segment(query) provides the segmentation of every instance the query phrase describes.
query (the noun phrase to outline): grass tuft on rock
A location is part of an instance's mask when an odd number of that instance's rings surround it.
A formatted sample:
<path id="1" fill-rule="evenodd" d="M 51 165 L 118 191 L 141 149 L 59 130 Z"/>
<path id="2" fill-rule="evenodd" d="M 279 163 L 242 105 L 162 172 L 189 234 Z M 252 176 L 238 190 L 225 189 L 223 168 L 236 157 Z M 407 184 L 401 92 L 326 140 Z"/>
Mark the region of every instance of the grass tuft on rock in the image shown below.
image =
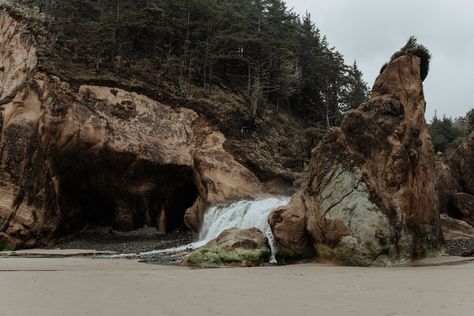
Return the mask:
<path id="1" fill-rule="evenodd" d="M 431 58 L 431 54 L 429 50 L 423 45 L 418 43 L 415 36 L 411 36 L 405 45 L 398 51 L 393 54 L 390 60 L 390 62 L 402 56 L 408 55 L 415 56 L 419 57 L 421 59 L 420 72 L 422 81 L 425 80 L 429 72 Z M 381 70 L 382 73 L 385 68 L 385 65 Z"/>

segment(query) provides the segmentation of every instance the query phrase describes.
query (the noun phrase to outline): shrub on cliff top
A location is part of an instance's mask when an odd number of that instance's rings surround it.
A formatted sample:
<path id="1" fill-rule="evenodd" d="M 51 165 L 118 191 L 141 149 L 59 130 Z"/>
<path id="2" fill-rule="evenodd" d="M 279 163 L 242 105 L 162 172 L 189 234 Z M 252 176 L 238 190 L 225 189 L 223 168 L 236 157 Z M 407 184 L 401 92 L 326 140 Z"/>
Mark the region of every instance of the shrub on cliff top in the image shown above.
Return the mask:
<path id="1" fill-rule="evenodd" d="M 431 58 L 431 54 L 425 46 L 418 43 L 416 37 L 411 36 L 405 45 L 398 51 L 392 55 L 390 61 L 392 61 L 399 57 L 406 55 L 413 55 L 418 57 L 421 59 L 420 72 L 422 81 L 424 81 L 427 76 L 429 72 L 429 66 Z"/>

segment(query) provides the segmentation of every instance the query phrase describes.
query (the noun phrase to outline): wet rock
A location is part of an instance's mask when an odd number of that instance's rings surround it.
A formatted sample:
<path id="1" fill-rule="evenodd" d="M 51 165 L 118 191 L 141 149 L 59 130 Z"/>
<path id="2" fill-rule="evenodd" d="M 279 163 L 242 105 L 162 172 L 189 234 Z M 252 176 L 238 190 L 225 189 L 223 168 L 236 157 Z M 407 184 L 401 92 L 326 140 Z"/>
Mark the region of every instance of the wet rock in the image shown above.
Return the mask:
<path id="1" fill-rule="evenodd" d="M 277 257 L 284 259 L 299 259 L 314 256 L 314 251 L 305 229 L 306 225 L 306 211 L 302 194 L 297 194 L 292 199 L 288 205 L 277 209 L 272 212 L 269 217 L 269 223 L 272 228 L 278 246 Z M 293 210 L 290 212 L 287 210 Z"/>
<path id="2" fill-rule="evenodd" d="M 186 257 L 182 264 L 186 266 L 206 267 L 225 266 L 243 266 L 247 267 L 254 266 L 258 266 L 265 262 L 269 262 L 271 252 L 268 240 L 263 232 L 255 228 L 244 229 L 232 228 L 224 231 L 215 239 L 211 240 L 204 246 L 196 250 Z"/>
<path id="3" fill-rule="evenodd" d="M 439 220 L 438 201 L 433 149 L 424 118 L 425 105 L 420 69 L 421 59 L 414 55 L 406 54 L 390 61 L 375 82 L 370 100 L 345 114 L 340 127 L 332 129 L 313 151 L 310 167 L 310 180 L 308 186 L 299 194 L 295 195 L 287 207 L 276 211 L 270 215 L 270 223 L 279 247 L 285 252 L 296 249 L 306 249 L 306 241 L 311 240 L 316 256 L 335 260 L 349 265 L 389 265 L 438 254 L 444 243 Z"/>

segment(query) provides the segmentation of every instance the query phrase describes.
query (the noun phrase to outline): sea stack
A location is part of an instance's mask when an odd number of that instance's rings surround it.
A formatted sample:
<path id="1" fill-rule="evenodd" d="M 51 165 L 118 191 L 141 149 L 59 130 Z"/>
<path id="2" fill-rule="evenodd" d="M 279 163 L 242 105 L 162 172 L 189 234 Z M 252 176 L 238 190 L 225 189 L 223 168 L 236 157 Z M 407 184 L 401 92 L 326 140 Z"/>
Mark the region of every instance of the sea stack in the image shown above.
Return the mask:
<path id="1" fill-rule="evenodd" d="M 313 151 L 310 166 L 310 179 L 305 189 L 294 196 L 288 206 L 275 210 L 268 218 L 279 247 L 281 257 L 298 257 L 311 254 L 317 257 L 332 259 L 345 264 L 356 265 L 388 265 L 401 263 L 439 253 L 444 243 L 440 227 L 438 201 L 435 183 L 435 160 L 433 148 L 424 117 L 426 104 L 424 98 L 422 81 L 427 75 L 429 64 L 429 52 L 412 39 L 402 50 L 394 55 L 389 63 L 384 66 L 374 85 L 370 99 L 356 109 L 346 112 L 339 128 L 332 128 Z"/>

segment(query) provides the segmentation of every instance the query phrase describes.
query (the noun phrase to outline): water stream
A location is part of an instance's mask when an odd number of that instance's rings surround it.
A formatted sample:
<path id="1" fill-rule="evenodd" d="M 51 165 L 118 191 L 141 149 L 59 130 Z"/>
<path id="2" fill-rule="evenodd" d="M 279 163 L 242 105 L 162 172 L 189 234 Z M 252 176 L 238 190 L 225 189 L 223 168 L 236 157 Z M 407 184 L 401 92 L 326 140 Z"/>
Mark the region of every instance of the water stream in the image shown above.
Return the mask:
<path id="1" fill-rule="evenodd" d="M 187 250 L 194 250 L 204 245 L 209 241 L 217 237 L 223 231 L 230 228 L 249 228 L 254 227 L 264 232 L 268 239 L 272 252 L 272 261 L 275 262 L 274 256 L 276 247 L 274 238 L 270 227 L 268 223 L 268 215 L 275 208 L 286 205 L 289 201 L 289 197 L 273 197 L 254 200 L 247 200 L 235 202 L 228 204 L 215 206 L 208 209 L 204 216 L 202 228 L 198 240 L 190 244 L 172 248 L 140 253 L 139 256 L 142 257 L 152 256 L 160 254 L 168 254 L 175 253 Z M 120 256 L 128 256 L 126 255 L 117 255 Z"/>

